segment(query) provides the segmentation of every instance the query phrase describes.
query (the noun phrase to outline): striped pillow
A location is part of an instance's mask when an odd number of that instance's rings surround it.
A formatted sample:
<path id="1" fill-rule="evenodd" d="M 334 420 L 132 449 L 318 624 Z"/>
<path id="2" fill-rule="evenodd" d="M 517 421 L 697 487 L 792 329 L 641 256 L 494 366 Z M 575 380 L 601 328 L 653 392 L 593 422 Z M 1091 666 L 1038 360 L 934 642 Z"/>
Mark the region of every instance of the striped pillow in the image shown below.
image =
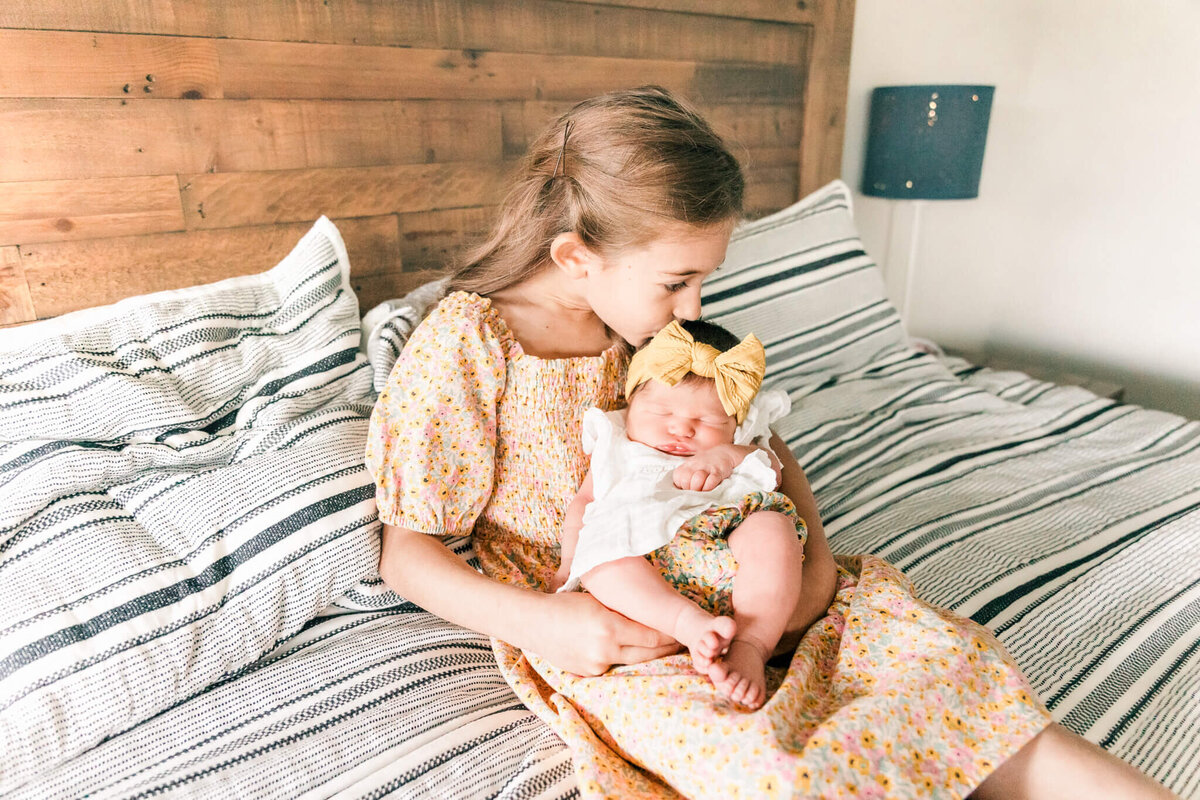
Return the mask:
<path id="1" fill-rule="evenodd" d="M 739 227 L 732 237 L 724 265 L 704 284 L 703 303 L 705 317 L 741 335 L 752 331 L 765 343 L 769 380 L 787 379 L 789 386 L 820 381 L 858 369 L 881 355 L 907 347 L 898 313 L 885 296 L 881 272 L 865 252 L 853 220 L 850 189 L 838 179 L 788 208 Z"/>
<path id="2" fill-rule="evenodd" d="M 377 566 L 378 546 L 373 484 L 362 464 L 371 399 L 371 370 L 359 351 L 358 303 L 350 287 L 345 247 L 334 225 L 322 218 L 284 260 L 270 271 L 194 288 L 139 297 L 0 334 L 0 625 L 0 794 L 193 694 L 267 653 Z"/>

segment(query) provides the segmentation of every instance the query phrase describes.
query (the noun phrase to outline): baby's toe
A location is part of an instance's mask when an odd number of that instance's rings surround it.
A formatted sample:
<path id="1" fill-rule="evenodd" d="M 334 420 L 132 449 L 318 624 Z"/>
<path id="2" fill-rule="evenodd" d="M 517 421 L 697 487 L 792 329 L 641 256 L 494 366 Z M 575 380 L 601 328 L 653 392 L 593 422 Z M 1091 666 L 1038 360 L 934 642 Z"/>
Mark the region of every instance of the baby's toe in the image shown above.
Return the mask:
<path id="1" fill-rule="evenodd" d="M 739 676 L 736 681 L 731 681 L 732 686 L 729 695 L 734 702 L 745 705 L 747 695 L 751 687 L 750 682 L 746 679 Z"/>

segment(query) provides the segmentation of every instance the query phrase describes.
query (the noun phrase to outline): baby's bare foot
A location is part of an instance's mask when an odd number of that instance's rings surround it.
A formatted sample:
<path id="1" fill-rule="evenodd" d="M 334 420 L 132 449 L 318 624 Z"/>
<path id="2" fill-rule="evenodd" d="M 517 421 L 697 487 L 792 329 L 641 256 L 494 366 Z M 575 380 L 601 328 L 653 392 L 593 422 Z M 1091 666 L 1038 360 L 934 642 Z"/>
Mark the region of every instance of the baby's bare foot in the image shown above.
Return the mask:
<path id="1" fill-rule="evenodd" d="M 675 626 L 674 637 L 689 649 L 694 667 L 701 672 L 707 672 L 715 660 L 726 651 L 736 631 L 736 625 L 732 617 L 713 617 L 698 607 L 693 608 L 680 614 Z"/>
<path id="2" fill-rule="evenodd" d="M 715 687 L 734 702 L 752 709 L 761 707 L 765 699 L 765 664 L 770 650 L 749 639 L 735 638 L 729 645 L 725 656 L 711 665 L 707 672 Z"/>

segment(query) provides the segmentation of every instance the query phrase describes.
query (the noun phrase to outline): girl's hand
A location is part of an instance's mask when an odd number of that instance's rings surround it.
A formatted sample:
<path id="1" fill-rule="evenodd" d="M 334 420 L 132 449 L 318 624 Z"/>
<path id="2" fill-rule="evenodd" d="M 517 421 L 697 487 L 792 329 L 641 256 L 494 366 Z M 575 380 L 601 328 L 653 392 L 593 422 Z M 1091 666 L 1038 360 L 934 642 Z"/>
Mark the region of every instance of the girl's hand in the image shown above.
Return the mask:
<path id="1" fill-rule="evenodd" d="M 679 489 L 695 491 L 710 491 L 731 475 L 733 471 L 748 454 L 759 448 L 729 444 L 716 446 L 688 457 L 673 473 L 674 486 Z"/>
<path id="2" fill-rule="evenodd" d="M 775 487 L 777 490 L 781 487 L 783 478 L 783 465 L 780 459 L 770 447 L 765 445 L 758 449 L 762 449 L 768 455 L 771 466 L 775 473 Z"/>
<path id="3" fill-rule="evenodd" d="M 538 654 L 560 669 L 586 676 L 599 675 L 615 664 L 633 664 L 673 654 L 679 650 L 680 644 L 667 635 L 633 621 L 603 606 L 588 593 L 540 594 L 546 605 L 539 615 L 540 629 L 531 632 L 522 647 Z"/>

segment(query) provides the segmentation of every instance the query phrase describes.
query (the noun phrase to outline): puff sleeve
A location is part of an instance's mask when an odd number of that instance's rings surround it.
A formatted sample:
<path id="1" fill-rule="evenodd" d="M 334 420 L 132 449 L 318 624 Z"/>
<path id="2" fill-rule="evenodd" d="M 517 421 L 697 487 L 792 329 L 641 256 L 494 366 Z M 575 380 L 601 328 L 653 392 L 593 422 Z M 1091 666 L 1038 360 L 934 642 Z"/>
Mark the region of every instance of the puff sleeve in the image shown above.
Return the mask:
<path id="1" fill-rule="evenodd" d="M 788 414 L 791 408 L 790 399 L 786 392 L 778 389 L 762 390 L 753 400 L 742 424 L 736 429 L 734 439 L 735 444 L 744 445 L 755 444 L 766 447 L 771 435 L 770 425 Z"/>
<path id="2" fill-rule="evenodd" d="M 459 293 L 448 296 L 414 331 L 399 357 L 371 414 L 366 451 L 366 466 L 375 480 L 378 514 L 382 522 L 429 534 L 468 536 L 493 490 L 498 401 L 505 388 L 506 358 L 503 342 L 488 320 L 489 306 L 480 305 L 479 298 Z"/>

